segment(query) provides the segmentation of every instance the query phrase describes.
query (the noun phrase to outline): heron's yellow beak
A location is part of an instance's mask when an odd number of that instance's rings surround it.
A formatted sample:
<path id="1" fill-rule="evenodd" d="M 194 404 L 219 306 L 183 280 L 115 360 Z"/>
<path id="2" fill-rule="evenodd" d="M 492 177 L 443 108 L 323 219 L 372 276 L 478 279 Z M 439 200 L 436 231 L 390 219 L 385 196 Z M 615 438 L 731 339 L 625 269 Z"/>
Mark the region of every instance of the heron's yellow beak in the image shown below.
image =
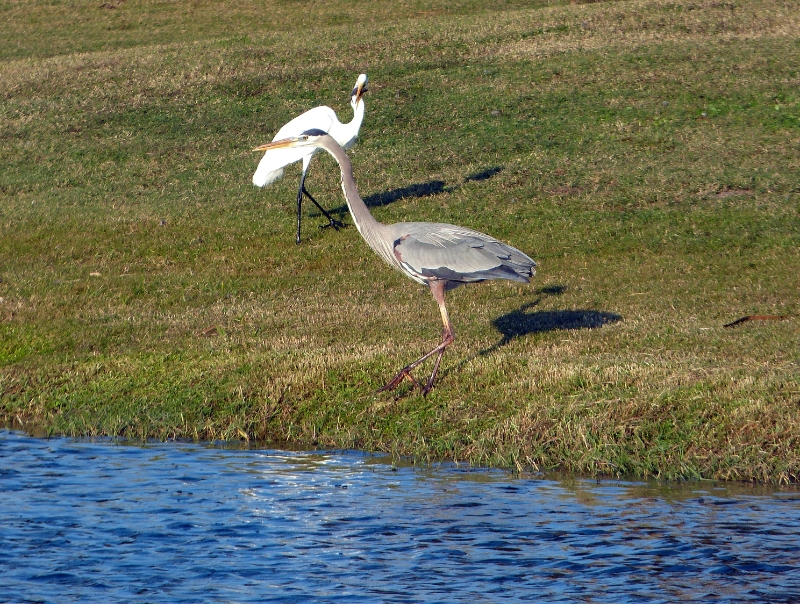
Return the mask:
<path id="1" fill-rule="evenodd" d="M 288 138 L 276 141 L 270 142 L 259 146 L 253 149 L 253 151 L 265 151 L 273 149 L 290 147 L 298 140 L 295 138 Z"/>

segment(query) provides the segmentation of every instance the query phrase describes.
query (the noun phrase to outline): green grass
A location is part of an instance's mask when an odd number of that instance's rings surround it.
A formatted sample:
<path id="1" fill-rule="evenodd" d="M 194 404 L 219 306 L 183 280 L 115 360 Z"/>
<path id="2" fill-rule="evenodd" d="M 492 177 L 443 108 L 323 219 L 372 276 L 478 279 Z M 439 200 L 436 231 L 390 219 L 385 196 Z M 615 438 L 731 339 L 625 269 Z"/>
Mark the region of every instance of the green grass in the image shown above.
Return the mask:
<path id="1" fill-rule="evenodd" d="M 798 1 L 728 2 L 645 0 L 583 4 L 509 1 L 487 9 L 479 2 L 239 3 L 133 1 L 76 5 L 56 1 L 6 4 L 0 11 L 0 419 L 51 434 L 108 434 L 139 438 L 247 439 L 381 450 L 426 461 L 447 458 L 487 465 L 621 475 L 791 481 L 800 478 L 800 8 Z M 315 228 L 324 221 L 307 207 L 301 246 L 294 245 L 294 200 L 300 167 L 264 191 L 249 183 L 260 156 L 251 152 L 294 115 L 324 103 L 349 120 L 348 91 L 361 71 L 370 76 L 366 118 L 352 156 L 358 187 L 380 221 L 428 220 L 456 223 L 495 235 L 530 254 L 541 266 L 532 286 L 492 282 L 457 290 L 447 297 L 458 340 L 445 356 L 437 387 L 426 399 L 405 385 L 393 395 L 374 394 L 398 369 L 437 342 L 441 325 L 431 294 L 381 263 L 351 227 L 339 233 Z M 348 220 L 334 161 L 318 155 L 307 184 L 318 200 Z M 749 322 L 728 330 L 722 325 L 749 314 L 789 316 L 783 321 Z"/>

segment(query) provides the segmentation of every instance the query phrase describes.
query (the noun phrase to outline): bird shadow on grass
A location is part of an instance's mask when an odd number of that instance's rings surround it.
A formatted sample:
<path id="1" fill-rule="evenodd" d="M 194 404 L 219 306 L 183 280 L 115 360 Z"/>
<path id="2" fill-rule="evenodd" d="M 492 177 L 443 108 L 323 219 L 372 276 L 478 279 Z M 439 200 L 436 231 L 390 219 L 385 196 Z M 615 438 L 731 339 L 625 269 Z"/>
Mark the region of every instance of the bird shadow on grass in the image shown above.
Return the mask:
<path id="1" fill-rule="evenodd" d="M 408 186 L 370 195 L 364 198 L 365 205 L 370 208 L 385 206 L 403 199 L 428 197 L 455 191 L 460 185 L 447 187 L 444 180 L 433 180 L 426 183 L 416 183 Z M 478 182 L 488 180 L 503 170 L 504 166 L 494 166 L 469 175 L 464 178 L 464 182 Z M 340 218 L 348 212 L 348 207 L 345 203 L 335 208 L 328 210 L 330 214 L 337 214 Z M 310 214 L 313 216 L 323 216 L 318 212 Z"/>
<path id="2" fill-rule="evenodd" d="M 370 195 L 364 198 L 365 204 L 371 208 L 385 206 L 400 200 L 408 198 L 420 198 L 433 196 L 454 191 L 454 187 L 447 187 L 445 182 L 441 180 L 433 180 L 426 183 L 416 183 L 408 186 Z M 348 212 L 348 206 L 344 204 L 328 211 L 332 214 L 337 214 L 341 216 Z"/>
<path id="3" fill-rule="evenodd" d="M 588 309 L 538 311 L 530 312 L 547 296 L 561 295 L 568 288 L 562 284 L 540 288 L 536 292 L 539 296 L 532 301 L 522 305 L 518 308 L 493 320 L 492 324 L 502 337 L 498 342 L 462 361 L 448 370 L 442 372 L 443 376 L 455 371 L 476 358 L 488 355 L 516 339 L 533 334 L 564 330 L 596 329 L 622 320 L 622 316 L 611 312 Z"/>
<path id="4" fill-rule="evenodd" d="M 418 183 L 392 190 L 367 196 L 364 200 L 365 204 L 369 207 L 378 207 L 387 205 L 406 198 L 419 198 L 433 196 L 453 191 L 452 187 L 448 188 L 443 180 L 433 180 L 426 183 Z"/>
<path id="5" fill-rule="evenodd" d="M 518 338 L 533 334 L 562 330 L 594 329 L 622 320 L 621 316 L 610 312 L 588 309 L 554 310 L 529 312 L 534 308 L 547 296 L 559 296 L 568 288 L 564 285 L 554 285 L 536 289 L 538 297 L 514 310 L 493 320 L 492 324 L 502 336 L 498 342 L 479 353 L 479 357 L 490 353 Z"/>
<path id="6" fill-rule="evenodd" d="M 561 330 L 595 329 L 621 320 L 622 316 L 612 313 L 603 311 L 584 309 L 526 312 L 538 303 L 537 299 L 536 301 L 523 305 L 518 309 L 496 319 L 492 322 L 495 327 L 502 335 L 502 339 L 481 354 L 493 351 L 517 338 L 532 334 Z"/>
<path id="7" fill-rule="evenodd" d="M 370 195 L 363 199 L 367 207 L 381 207 L 406 198 L 418 198 L 434 196 L 439 194 L 452 192 L 457 189 L 459 185 L 448 187 L 443 180 L 433 180 L 426 183 L 417 183 L 404 187 Z M 494 166 L 465 177 L 464 182 L 487 180 L 503 170 L 503 166 Z M 346 205 L 341 207 L 345 211 Z"/>
<path id="8" fill-rule="evenodd" d="M 495 166 L 470 175 L 464 178 L 466 183 L 471 181 L 478 182 L 482 181 L 487 180 L 492 177 L 501 172 L 505 168 L 502 166 Z"/>

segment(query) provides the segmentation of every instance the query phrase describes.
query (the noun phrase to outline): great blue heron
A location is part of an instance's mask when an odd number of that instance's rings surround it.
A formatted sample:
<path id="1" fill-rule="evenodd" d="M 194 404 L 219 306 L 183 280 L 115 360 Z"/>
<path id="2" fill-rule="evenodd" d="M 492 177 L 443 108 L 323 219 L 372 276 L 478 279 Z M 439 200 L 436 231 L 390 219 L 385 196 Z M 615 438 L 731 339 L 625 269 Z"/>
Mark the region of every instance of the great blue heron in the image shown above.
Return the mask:
<path id="1" fill-rule="evenodd" d="M 351 148 L 356 141 L 365 110 L 363 95 L 367 90 L 367 74 L 360 74 L 352 91 L 350 102 L 354 112 L 354 118 L 348 123 L 341 123 L 332 108 L 325 106 L 316 107 L 296 117 L 282 127 L 274 137 L 273 141 L 295 137 L 310 129 L 316 129 L 330 134 L 345 150 Z M 332 227 L 337 230 L 345 225 L 334 218 L 313 198 L 304 185 L 308 169 L 316 148 L 291 149 L 270 149 L 264 154 L 253 176 L 253 182 L 256 186 L 263 187 L 281 178 L 284 172 L 284 167 L 297 161 L 303 160 L 301 181 L 297 196 L 297 226 L 296 243 L 300 244 L 301 206 L 303 195 L 306 195 L 329 220 L 329 224 L 321 225 L 321 228 Z"/>
<path id="2" fill-rule="evenodd" d="M 357 191 L 350 160 L 342 148 L 331 136 L 320 130 L 310 130 L 299 136 L 273 142 L 257 147 L 256 151 L 323 149 L 332 155 L 340 166 L 343 191 L 354 223 L 367 244 L 390 265 L 419 283 L 428 285 L 439 307 L 444 328 L 440 344 L 401 370 L 381 391 L 395 389 L 407 376 L 426 396 L 433 386 L 444 351 L 454 340 L 454 331 L 447 312 L 444 296 L 445 292 L 462 284 L 493 279 L 505 279 L 527 283 L 535 273 L 536 263 L 524 253 L 485 234 L 455 225 L 423 222 L 406 222 L 386 225 L 379 222 L 372 216 Z M 432 373 L 424 386 L 415 379 L 411 372 L 421 363 L 433 355 L 437 355 Z"/>

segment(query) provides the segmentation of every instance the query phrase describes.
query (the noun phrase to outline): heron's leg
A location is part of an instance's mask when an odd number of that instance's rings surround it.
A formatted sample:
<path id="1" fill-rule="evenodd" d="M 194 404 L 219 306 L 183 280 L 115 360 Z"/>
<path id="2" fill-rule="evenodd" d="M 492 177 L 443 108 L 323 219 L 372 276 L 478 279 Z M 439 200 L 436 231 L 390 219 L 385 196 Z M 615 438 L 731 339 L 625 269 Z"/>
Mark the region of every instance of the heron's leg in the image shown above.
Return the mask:
<path id="1" fill-rule="evenodd" d="M 388 383 L 377 392 L 395 389 L 406 377 L 413 383 L 420 388 L 424 396 L 428 394 L 432 388 L 445 349 L 454 342 L 455 336 L 453 328 L 448 316 L 444 301 L 445 281 L 433 281 L 430 285 L 431 291 L 439 306 L 444 326 L 441 343 L 433 349 L 405 367 Z M 434 354 L 438 354 L 432 374 L 424 387 L 416 380 L 410 372 L 420 364 Z"/>
<path id="2" fill-rule="evenodd" d="M 432 388 L 439 368 L 442 357 L 446 348 L 454 342 L 455 337 L 454 330 L 450 321 L 445 304 L 444 295 L 446 282 L 441 281 L 431 283 L 431 291 L 439 306 L 441 316 L 444 327 L 442 335 L 442 341 L 439 347 L 440 349 L 430 377 L 423 391 L 423 395 L 427 395 Z"/>
<path id="3" fill-rule="evenodd" d="M 447 342 L 443 342 L 433 349 L 405 367 L 389 382 L 377 391 L 381 392 L 395 389 L 401 383 L 404 378 L 408 378 L 413 383 L 417 386 L 426 394 L 431 389 L 422 386 L 413 376 L 410 372 L 427 359 L 435 354 L 443 352 L 445 347 L 452 343 L 452 340 Z"/>
<path id="4" fill-rule="evenodd" d="M 452 329 L 449 332 L 446 328 L 442 335 L 442 343 L 439 347 L 440 349 L 431 375 L 425 387 L 421 388 L 425 397 L 428 394 L 432 388 L 436 376 L 446 347 L 453 343 L 455 338 Z"/>
<path id="5" fill-rule="evenodd" d="M 305 194 L 328 219 L 329 220 L 329 224 L 320 225 L 320 228 L 325 228 L 332 227 L 337 231 L 347 225 L 338 220 L 333 218 L 311 195 L 304 186 L 304 184 L 301 184 L 301 190 L 303 194 Z"/>

